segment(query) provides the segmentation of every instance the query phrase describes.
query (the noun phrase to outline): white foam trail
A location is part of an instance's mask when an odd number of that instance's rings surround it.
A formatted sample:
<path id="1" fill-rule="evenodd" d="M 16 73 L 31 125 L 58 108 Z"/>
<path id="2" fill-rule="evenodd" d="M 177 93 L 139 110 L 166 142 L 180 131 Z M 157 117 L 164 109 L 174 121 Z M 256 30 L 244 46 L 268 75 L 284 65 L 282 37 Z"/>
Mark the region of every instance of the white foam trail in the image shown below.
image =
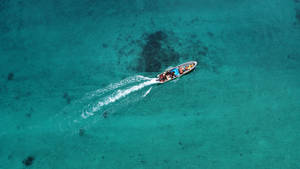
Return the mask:
<path id="1" fill-rule="evenodd" d="M 94 115 L 94 112 L 96 112 L 100 110 L 103 106 L 110 104 L 128 95 L 133 92 L 137 91 L 147 86 L 157 83 L 157 82 L 156 78 L 148 78 L 143 76 L 139 76 L 138 74 L 137 78 L 143 80 L 149 80 L 147 81 L 134 86 L 127 89 L 122 90 L 118 90 L 117 92 L 112 94 L 104 99 L 104 101 L 99 101 L 96 105 L 92 107 L 92 110 L 88 111 L 89 110 L 82 112 L 81 116 L 84 118 L 88 118 L 90 116 Z M 115 89 L 118 87 L 112 86 L 116 88 Z M 121 83 L 116 83 L 119 84 Z"/>
<path id="2" fill-rule="evenodd" d="M 93 97 L 98 96 L 108 91 L 111 91 L 120 87 L 127 85 L 131 83 L 138 82 L 145 80 L 152 80 L 152 78 L 145 77 L 140 75 L 136 75 L 136 76 L 129 77 L 125 79 L 120 81 L 121 82 L 114 83 L 109 85 L 103 89 L 99 89 L 95 91 L 91 92 L 90 92 L 87 94 L 86 95 L 87 98 L 85 99 L 89 99 Z"/>
<path id="3" fill-rule="evenodd" d="M 146 97 L 150 92 L 152 88 L 151 86 L 145 93 L 143 96 L 144 97 Z"/>

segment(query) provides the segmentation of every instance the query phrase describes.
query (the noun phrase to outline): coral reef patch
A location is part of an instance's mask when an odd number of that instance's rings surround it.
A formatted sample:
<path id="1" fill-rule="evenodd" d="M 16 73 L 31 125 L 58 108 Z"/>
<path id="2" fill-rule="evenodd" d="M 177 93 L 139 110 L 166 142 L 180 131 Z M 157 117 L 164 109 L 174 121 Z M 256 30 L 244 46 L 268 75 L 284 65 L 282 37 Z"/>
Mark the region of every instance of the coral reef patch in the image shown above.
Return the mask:
<path id="1" fill-rule="evenodd" d="M 117 41 L 124 41 L 126 45 L 120 46 L 115 46 L 116 51 L 118 51 L 118 64 L 122 64 L 127 65 L 126 71 L 131 70 L 135 72 L 160 72 L 171 66 L 174 66 L 187 61 L 193 60 L 197 61 L 201 68 L 207 69 L 214 72 L 217 72 L 217 65 L 218 60 L 216 56 L 212 57 L 215 49 L 213 46 L 208 46 L 201 41 L 198 34 L 194 32 L 188 33 L 186 32 L 181 34 L 175 33 L 172 31 L 166 31 L 159 30 L 148 33 L 143 33 L 140 39 L 135 39 L 130 35 L 125 36 L 121 35 L 118 36 Z M 214 38 L 215 34 L 208 32 L 206 36 L 210 38 Z"/>
<path id="2" fill-rule="evenodd" d="M 31 166 L 35 158 L 32 156 L 28 156 L 27 158 L 22 161 L 22 163 L 26 166 Z"/>
<path id="3" fill-rule="evenodd" d="M 168 43 L 168 36 L 165 32 L 161 31 L 157 31 L 155 32 L 150 34 L 145 37 L 146 43 L 142 48 L 142 51 L 138 60 L 138 64 L 137 68 L 139 71 L 152 72 L 157 72 L 161 70 L 162 66 L 164 66 L 169 65 L 173 63 L 177 63 L 179 60 L 179 53 L 176 52 Z"/>

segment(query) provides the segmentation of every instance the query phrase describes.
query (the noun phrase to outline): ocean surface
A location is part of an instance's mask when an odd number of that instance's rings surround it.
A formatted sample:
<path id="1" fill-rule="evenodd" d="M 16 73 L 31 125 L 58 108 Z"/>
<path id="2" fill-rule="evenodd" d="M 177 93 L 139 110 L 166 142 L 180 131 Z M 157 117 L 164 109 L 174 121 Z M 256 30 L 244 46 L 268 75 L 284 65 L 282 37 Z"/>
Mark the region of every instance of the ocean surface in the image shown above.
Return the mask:
<path id="1" fill-rule="evenodd" d="M 294 0 L 119 0 L 0 0 L 0 169 L 7 169 L 169 169 L 300 169 L 300 0 Z M 194 72 L 166 84 L 158 85 L 155 80 L 156 75 L 168 68 L 192 60 L 199 62 Z"/>

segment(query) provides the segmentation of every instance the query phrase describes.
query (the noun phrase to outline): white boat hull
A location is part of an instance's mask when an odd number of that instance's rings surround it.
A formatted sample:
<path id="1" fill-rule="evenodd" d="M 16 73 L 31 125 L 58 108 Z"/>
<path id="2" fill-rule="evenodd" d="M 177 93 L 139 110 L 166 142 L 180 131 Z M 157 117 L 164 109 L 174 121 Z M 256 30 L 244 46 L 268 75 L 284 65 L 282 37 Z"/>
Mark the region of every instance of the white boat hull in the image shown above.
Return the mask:
<path id="1" fill-rule="evenodd" d="M 171 81 L 182 76 L 187 74 L 193 70 L 194 70 L 197 65 L 197 62 L 195 61 L 190 61 L 185 63 L 184 63 L 174 67 L 169 68 L 164 72 L 157 75 L 157 82 L 158 80 L 160 84 L 165 83 L 169 81 Z M 172 70 L 175 68 L 179 68 L 178 69 L 181 67 L 185 68 L 185 67 L 190 65 L 193 64 L 193 66 L 187 70 L 186 70 L 181 74 L 179 74 L 179 75 L 169 79 L 162 81 L 160 81 L 159 76 L 162 74 Z"/>

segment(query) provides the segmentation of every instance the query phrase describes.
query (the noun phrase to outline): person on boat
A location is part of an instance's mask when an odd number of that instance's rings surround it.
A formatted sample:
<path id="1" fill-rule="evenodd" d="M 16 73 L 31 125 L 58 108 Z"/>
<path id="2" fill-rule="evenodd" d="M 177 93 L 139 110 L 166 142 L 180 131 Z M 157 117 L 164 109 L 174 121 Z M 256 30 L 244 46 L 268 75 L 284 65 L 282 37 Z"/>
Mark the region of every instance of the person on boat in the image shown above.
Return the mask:
<path id="1" fill-rule="evenodd" d="M 174 75 L 177 77 L 180 75 L 179 70 L 178 68 L 175 68 L 170 71 L 174 72 Z"/>
<path id="2" fill-rule="evenodd" d="M 165 72 L 164 74 L 163 72 L 162 81 L 168 80 L 169 72 Z"/>
<path id="3" fill-rule="evenodd" d="M 161 77 L 161 82 L 165 82 L 163 81 L 167 80 L 168 72 L 166 72 L 160 75 L 163 75 L 159 77 Z"/>
<path id="4" fill-rule="evenodd" d="M 160 74 L 159 79 L 160 82 L 163 82 L 164 80 L 164 74 Z"/>
<path id="5" fill-rule="evenodd" d="M 179 73 L 182 74 L 183 74 L 184 70 L 183 71 L 183 67 L 179 67 Z"/>
<path id="6" fill-rule="evenodd" d="M 167 80 L 170 80 L 171 79 L 171 75 L 169 73 L 167 76 L 166 74 Z"/>
<path id="7" fill-rule="evenodd" d="M 172 71 L 171 76 L 171 78 L 175 78 L 175 73 L 176 72 Z"/>

